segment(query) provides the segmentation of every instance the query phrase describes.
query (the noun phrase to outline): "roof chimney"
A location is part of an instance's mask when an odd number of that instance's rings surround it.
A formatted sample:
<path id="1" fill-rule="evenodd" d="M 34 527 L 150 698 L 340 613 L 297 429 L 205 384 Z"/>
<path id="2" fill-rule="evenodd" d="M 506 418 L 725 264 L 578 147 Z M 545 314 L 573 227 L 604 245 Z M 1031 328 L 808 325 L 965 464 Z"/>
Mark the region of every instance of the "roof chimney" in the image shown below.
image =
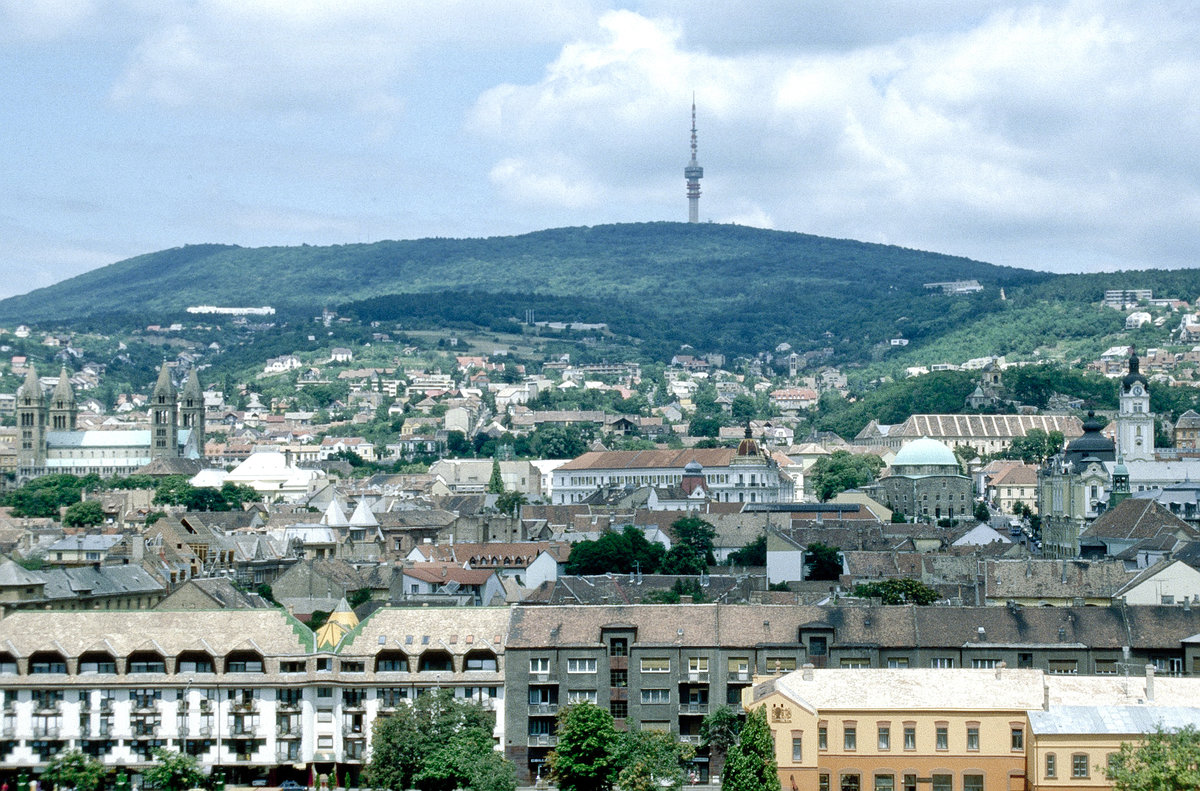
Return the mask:
<path id="1" fill-rule="evenodd" d="M 1007 666 L 1005 661 L 1000 661 L 995 667 L 995 676 L 997 680 L 1001 679 L 1002 672 Z"/>
<path id="2" fill-rule="evenodd" d="M 812 681 L 814 677 L 814 665 L 811 663 L 805 663 L 802 667 L 802 678 L 806 681 Z"/>
<path id="3" fill-rule="evenodd" d="M 985 639 L 986 635 L 985 629 L 982 625 L 977 628 L 977 640 L 982 641 Z"/>
<path id="4" fill-rule="evenodd" d="M 1152 703 L 1154 700 L 1154 687 L 1155 667 L 1152 663 L 1145 666 L 1146 672 L 1146 698 L 1147 702 Z"/>

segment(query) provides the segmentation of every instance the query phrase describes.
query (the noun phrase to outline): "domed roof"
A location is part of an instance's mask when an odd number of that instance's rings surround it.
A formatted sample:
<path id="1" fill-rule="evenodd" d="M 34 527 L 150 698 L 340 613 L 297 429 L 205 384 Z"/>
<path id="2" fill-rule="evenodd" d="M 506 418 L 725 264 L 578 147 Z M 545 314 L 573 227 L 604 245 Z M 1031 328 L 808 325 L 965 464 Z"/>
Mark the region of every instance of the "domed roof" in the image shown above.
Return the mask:
<path id="1" fill-rule="evenodd" d="M 951 465 L 957 468 L 959 464 L 952 450 L 942 442 L 926 437 L 922 437 L 903 446 L 892 462 L 892 466 L 917 465 Z"/>
<path id="2" fill-rule="evenodd" d="M 701 475 L 703 472 L 703 467 L 697 460 L 692 460 L 685 465 L 684 470 L 684 475 Z"/>
<path id="3" fill-rule="evenodd" d="M 1129 358 L 1129 372 L 1122 380 L 1122 391 L 1127 393 L 1135 382 L 1140 382 L 1144 388 L 1148 387 L 1148 382 L 1145 376 L 1140 373 L 1140 362 L 1136 352 Z"/>

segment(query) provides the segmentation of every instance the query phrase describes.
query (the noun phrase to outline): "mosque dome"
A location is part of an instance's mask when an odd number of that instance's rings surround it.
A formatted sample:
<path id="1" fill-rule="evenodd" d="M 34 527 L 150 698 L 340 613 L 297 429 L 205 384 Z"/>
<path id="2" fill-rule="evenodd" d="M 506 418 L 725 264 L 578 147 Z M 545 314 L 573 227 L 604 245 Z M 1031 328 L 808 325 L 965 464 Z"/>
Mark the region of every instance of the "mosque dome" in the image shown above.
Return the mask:
<path id="1" fill-rule="evenodd" d="M 941 442 L 927 437 L 923 437 L 904 446 L 897 454 L 892 462 L 892 467 L 907 466 L 952 466 L 958 469 L 959 463 L 957 458 L 949 447 Z"/>

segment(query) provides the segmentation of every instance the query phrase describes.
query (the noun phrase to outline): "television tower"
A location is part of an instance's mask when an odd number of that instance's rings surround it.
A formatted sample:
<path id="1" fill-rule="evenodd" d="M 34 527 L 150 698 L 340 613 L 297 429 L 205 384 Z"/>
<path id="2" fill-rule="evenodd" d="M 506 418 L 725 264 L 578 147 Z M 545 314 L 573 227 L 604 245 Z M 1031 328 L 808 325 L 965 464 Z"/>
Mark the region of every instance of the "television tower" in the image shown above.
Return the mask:
<path id="1" fill-rule="evenodd" d="M 685 169 L 685 175 L 687 186 L 687 194 L 689 205 L 689 223 L 698 223 L 698 205 L 700 194 L 700 185 L 699 181 L 703 176 L 703 169 L 697 162 L 697 144 L 696 111 L 695 101 L 693 95 L 692 110 L 691 141 L 691 158 Z"/>

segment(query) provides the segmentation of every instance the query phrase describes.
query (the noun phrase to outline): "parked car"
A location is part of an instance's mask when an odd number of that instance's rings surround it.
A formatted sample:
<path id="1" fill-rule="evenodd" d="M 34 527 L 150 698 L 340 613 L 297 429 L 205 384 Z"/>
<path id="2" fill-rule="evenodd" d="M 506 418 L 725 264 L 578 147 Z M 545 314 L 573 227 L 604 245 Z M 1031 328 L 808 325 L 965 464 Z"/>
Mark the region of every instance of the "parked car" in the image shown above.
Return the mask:
<path id="1" fill-rule="evenodd" d="M 284 791 L 299 791 L 306 787 L 293 780 L 286 780 L 281 783 L 280 788 Z"/>

